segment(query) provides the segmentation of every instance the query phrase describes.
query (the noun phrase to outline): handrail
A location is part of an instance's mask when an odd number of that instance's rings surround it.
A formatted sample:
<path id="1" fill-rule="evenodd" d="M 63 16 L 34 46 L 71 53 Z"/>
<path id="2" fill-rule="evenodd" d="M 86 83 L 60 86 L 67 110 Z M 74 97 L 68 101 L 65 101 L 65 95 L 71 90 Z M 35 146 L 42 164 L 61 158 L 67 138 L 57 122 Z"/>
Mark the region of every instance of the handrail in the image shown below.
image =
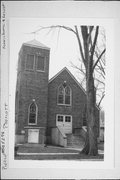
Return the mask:
<path id="1" fill-rule="evenodd" d="M 60 129 L 60 126 L 55 127 L 58 128 L 59 132 L 62 134 L 63 138 L 67 138 L 67 137 L 63 131 L 61 127 Z"/>
<path id="2" fill-rule="evenodd" d="M 85 126 L 83 126 L 82 129 L 87 132 L 87 127 Z"/>
<path id="3" fill-rule="evenodd" d="M 59 126 L 53 127 L 51 128 L 56 130 L 54 132 L 58 133 L 55 135 L 57 135 L 56 139 L 55 136 L 53 136 L 52 141 L 54 144 L 59 145 L 66 147 L 67 145 L 67 137 L 60 127 Z"/>

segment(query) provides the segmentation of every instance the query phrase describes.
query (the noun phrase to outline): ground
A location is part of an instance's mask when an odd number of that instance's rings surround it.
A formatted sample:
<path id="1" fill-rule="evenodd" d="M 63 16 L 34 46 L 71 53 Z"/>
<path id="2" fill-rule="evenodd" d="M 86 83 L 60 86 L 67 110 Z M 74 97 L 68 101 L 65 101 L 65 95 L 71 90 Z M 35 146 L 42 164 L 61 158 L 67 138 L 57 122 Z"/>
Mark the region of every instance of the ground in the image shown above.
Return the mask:
<path id="1" fill-rule="evenodd" d="M 99 146 L 99 154 L 96 156 L 90 156 L 81 154 L 81 149 L 80 147 L 76 147 L 72 148 L 72 147 L 67 148 L 56 146 L 46 146 L 46 147 L 38 145 L 32 144 L 20 145 L 17 151 L 17 156 L 16 154 L 15 159 L 20 160 L 26 159 L 29 160 L 97 160 L 95 161 L 100 160 L 100 161 L 104 159 L 103 148 L 103 144 L 102 142 Z"/>

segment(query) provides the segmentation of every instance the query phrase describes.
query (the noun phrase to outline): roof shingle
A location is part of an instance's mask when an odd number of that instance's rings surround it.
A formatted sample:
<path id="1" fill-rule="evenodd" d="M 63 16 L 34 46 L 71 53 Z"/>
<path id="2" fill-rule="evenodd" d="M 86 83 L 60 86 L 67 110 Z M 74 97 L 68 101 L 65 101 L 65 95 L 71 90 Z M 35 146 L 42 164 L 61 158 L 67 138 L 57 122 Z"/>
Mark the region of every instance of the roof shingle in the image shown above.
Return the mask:
<path id="1" fill-rule="evenodd" d="M 34 47 L 39 47 L 43 49 L 47 49 L 50 50 L 50 48 L 38 41 L 34 39 L 25 43 L 22 44 L 25 45 L 26 45 Z"/>

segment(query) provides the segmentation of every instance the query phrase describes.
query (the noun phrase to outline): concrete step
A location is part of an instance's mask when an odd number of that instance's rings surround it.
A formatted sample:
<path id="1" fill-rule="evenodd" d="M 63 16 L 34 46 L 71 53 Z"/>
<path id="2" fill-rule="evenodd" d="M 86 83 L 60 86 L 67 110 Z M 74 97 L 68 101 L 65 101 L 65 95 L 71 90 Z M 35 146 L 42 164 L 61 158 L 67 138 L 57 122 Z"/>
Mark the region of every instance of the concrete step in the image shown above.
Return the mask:
<path id="1" fill-rule="evenodd" d="M 74 147 L 78 146 L 79 147 L 84 146 L 84 142 L 85 144 L 84 138 L 80 135 L 71 134 L 67 135 L 67 146 L 71 146 Z"/>

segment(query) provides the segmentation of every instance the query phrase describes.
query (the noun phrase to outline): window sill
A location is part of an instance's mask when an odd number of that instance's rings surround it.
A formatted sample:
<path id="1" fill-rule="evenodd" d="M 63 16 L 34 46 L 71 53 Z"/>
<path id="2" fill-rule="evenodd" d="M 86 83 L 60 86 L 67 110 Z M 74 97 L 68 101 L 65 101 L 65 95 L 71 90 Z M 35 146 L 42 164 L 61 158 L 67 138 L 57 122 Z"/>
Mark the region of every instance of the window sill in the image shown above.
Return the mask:
<path id="1" fill-rule="evenodd" d="M 30 123 L 27 125 L 34 125 L 32 126 L 38 125 L 36 123 L 34 124 Z"/>
<path id="2" fill-rule="evenodd" d="M 56 104 L 59 106 L 66 106 L 71 107 L 73 105 L 69 104 L 71 105 L 65 104 Z"/>
<path id="3" fill-rule="evenodd" d="M 45 70 L 36 70 L 36 72 L 45 72 Z"/>
<path id="4" fill-rule="evenodd" d="M 30 71 L 34 72 L 34 69 L 25 69 L 25 71 Z"/>

